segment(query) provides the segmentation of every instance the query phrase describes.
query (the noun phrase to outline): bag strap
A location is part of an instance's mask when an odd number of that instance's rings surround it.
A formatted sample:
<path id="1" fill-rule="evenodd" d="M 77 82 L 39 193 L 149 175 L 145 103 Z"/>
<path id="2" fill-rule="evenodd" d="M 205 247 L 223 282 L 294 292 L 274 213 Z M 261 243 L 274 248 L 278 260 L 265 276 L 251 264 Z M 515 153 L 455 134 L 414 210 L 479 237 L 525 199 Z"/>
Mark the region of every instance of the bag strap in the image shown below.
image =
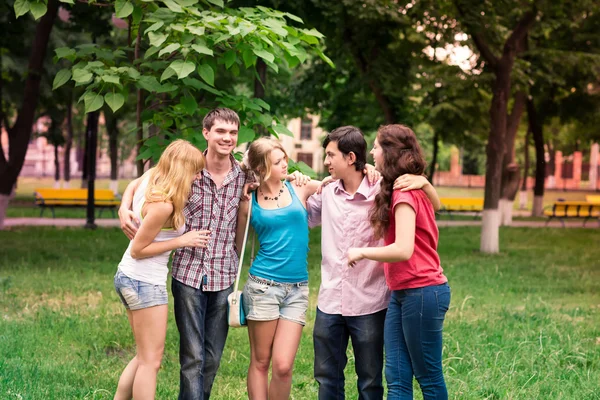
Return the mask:
<path id="1" fill-rule="evenodd" d="M 252 208 L 253 199 L 252 196 L 249 202 L 248 214 L 246 223 L 243 243 L 240 256 L 239 258 L 239 262 L 237 274 L 234 287 L 234 292 L 238 291 L 240 277 L 243 264 L 244 257 L 248 234 L 249 227 L 250 223 Z M 254 247 L 254 237 L 253 239 L 253 249 Z"/>

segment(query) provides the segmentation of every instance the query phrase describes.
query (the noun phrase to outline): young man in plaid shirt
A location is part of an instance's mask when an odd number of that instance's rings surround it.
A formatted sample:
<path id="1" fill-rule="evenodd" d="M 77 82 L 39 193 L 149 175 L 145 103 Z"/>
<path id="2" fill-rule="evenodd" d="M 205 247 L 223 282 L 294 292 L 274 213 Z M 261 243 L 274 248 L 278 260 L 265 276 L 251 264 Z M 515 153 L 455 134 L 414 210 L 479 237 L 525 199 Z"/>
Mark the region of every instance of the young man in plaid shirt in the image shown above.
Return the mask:
<path id="1" fill-rule="evenodd" d="M 209 230 L 211 238 L 206 248 L 179 248 L 174 254 L 172 266 L 172 287 L 175 317 L 180 336 L 180 400 L 193 400 L 209 399 L 212 387 L 220 362 L 228 331 L 227 310 L 227 297 L 232 291 L 237 272 L 238 260 L 236 249 L 237 220 L 238 208 L 247 176 L 232 155 L 237 143 L 240 122 L 237 113 L 227 108 L 218 108 L 208 112 L 203 121 L 203 134 L 207 142 L 206 165 L 201 178 L 194 181 L 189 201 L 185 210 L 186 230 Z M 140 177 L 129 184 L 123 196 L 119 215 L 124 233 L 131 239 L 138 230 L 132 219 L 130 207 Z M 290 180 L 298 177 L 296 173 Z"/>

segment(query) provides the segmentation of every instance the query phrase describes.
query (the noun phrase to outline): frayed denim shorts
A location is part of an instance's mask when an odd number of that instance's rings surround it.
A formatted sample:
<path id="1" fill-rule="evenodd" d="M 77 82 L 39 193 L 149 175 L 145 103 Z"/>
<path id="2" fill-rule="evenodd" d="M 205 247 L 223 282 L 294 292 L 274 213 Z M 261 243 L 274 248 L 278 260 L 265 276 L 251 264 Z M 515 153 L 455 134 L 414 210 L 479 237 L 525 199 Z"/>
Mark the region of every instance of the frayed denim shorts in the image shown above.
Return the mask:
<path id="1" fill-rule="evenodd" d="M 299 324 L 304 326 L 306 323 L 306 312 L 308 308 L 309 298 L 309 290 L 307 281 L 295 283 L 282 283 L 263 279 L 249 274 L 248 280 L 243 290 L 243 304 L 247 319 L 254 321 L 270 321 L 280 319 L 285 319 Z"/>
<path id="2" fill-rule="evenodd" d="M 115 289 L 121 301 L 124 305 L 126 309 L 133 311 L 156 306 L 168 304 L 168 296 L 166 286 L 146 283 L 128 277 L 119 269 L 114 278 L 114 283 Z"/>

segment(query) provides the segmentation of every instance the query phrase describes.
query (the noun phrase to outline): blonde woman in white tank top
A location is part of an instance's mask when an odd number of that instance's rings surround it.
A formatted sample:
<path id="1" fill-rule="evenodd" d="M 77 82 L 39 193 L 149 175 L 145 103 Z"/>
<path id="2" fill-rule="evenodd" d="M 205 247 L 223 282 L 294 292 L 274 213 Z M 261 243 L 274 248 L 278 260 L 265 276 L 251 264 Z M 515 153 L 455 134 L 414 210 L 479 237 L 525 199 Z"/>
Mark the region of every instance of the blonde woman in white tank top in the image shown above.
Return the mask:
<path id="1" fill-rule="evenodd" d="M 191 231 L 183 234 L 185 228 L 183 210 L 189 196 L 192 183 L 205 166 L 203 153 L 185 140 L 176 140 L 166 148 L 155 168 L 150 169 L 141 179 L 133 204 L 133 213 L 140 222 L 139 229 L 124 254 L 115 277 L 115 288 L 126 309 L 136 343 L 136 356 L 130 361 L 120 377 L 114 399 L 155 399 L 156 379 L 162 358 L 165 344 L 168 308 L 166 285 L 169 256 L 172 250 L 182 247 L 206 247 L 209 237 L 209 231 Z"/>

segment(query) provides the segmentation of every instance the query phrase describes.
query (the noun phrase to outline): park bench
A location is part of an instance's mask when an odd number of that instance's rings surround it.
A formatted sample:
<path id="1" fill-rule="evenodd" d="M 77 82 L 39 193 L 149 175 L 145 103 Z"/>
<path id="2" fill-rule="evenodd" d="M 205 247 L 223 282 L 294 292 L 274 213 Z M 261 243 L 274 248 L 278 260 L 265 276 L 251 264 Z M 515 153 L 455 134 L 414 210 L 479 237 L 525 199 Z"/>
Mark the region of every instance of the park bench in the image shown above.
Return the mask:
<path id="1" fill-rule="evenodd" d="M 50 188 L 40 188 L 35 190 L 35 204 L 41 208 L 40 218 L 42 217 L 45 209 L 50 207 L 54 219 L 55 217 L 55 207 L 87 207 L 88 189 L 78 189 L 64 188 L 60 189 Z M 105 189 L 98 189 L 94 191 L 94 206 L 100 209 L 100 217 L 104 209 L 111 209 L 114 218 L 116 216 L 115 210 L 120 204 L 120 196 L 114 194 L 113 190 Z"/>
<path id="2" fill-rule="evenodd" d="M 591 203 L 593 203 L 600 204 L 600 195 L 587 195 L 586 198 L 586 202 Z"/>
<path id="3" fill-rule="evenodd" d="M 454 198 L 446 197 L 444 198 L 440 198 L 441 206 L 440 213 L 443 212 L 447 213 L 452 217 L 452 213 L 459 212 L 464 212 L 475 213 L 476 218 L 483 210 L 484 202 L 484 198 Z"/>
<path id="4" fill-rule="evenodd" d="M 584 220 L 583 225 L 584 227 L 589 219 L 597 219 L 600 227 L 600 202 L 578 201 L 557 201 L 551 206 L 545 208 L 544 215 L 548 217 L 546 225 L 554 218 L 558 218 L 561 222 L 562 226 L 565 227 L 564 219 L 569 218 L 583 218 Z"/>

